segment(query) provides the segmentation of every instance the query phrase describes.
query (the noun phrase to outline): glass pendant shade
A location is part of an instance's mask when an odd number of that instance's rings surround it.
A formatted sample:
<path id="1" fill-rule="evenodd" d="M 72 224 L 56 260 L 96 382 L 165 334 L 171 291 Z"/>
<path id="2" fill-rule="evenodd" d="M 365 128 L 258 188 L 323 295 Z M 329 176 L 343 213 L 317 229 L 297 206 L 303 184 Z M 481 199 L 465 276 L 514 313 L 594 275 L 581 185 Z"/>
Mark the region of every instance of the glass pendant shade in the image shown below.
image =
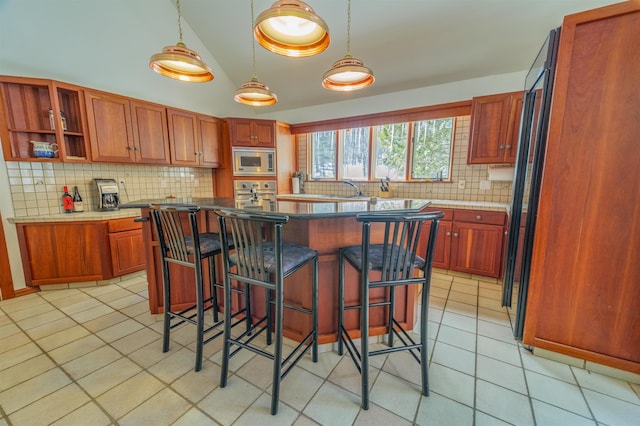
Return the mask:
<path id="1" fill-rule="evenodd" d="M 239 103 L 252 106 L 267 106 L 277 104 L 277 96 L 272 92 L 269 89 L 266 85 L 260 82 L 255 77 L 250 81 L 245 83 L 238 89 L 234 92 L 234 100 Z"/>
<path id="2" fill-rule="evenodd" d="M 324 20 L 314 13 L 313 9 L 303 1 L 295 0 L 280 0 L 273 3 L 272 7 L 261 13 L 256 20 L 254 28 L 254 35 L 259 44 L 271 52 L 285 56 L 294 57 L 306 57 L 315 55 L 324 51 L 330 45 L 330 38 L 327 25 Z"/>
<path id="3" fill-rule="evenodd" d="M 192 50 L 188 49 L 184 43 L 179 42 L 174 46 L 167 46 L 163 48 L 162 53 L 154 54 L 150 60 L 150 68 L 160 74 L 175 79 L 188 82 L 205 82 L 213 80 L 214 76 L 210 67 L 205 64 L 197 53 Z"/>
<path id="4" fill-rule="evenodd" d="M 180 0 L 176 0 L 176 5 L 178 13 L 178 20 L 179 42 L 174 46 L 167 46 L 163 48 L 162 52 L 152 55 L 149 65 L 152 70 L 164 76 L 186 82 L 205 82 L 213 80 L 214 76 L 210 67 L 206 65 L 195 51 L 188 49 L 182 40 L 181 12 L 180 5 Z"/>
<path id="5" fill-rule="evenodd" d="M 332 68 L 323 75 L 322 86 L 330 90 L 339 91 L 352 91 L 365 88 L 371 85 L 376 80 L 371 70 L 364 66 L 362 61 L 347 55 L 342 59 L 337 61 L 333 64 Z"/>

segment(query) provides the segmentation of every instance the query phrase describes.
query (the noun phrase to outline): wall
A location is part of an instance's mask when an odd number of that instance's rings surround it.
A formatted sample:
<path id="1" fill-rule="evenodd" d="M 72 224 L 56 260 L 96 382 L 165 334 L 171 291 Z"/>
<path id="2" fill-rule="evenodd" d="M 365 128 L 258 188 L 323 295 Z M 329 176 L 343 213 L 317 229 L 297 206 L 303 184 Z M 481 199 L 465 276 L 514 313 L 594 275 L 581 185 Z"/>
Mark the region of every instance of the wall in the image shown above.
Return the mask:
<path id="1" fill-rule="evenodd" d="M 205 168 L 172 167 L 164 166 L 143 166 L 104 164 L 53 163 L 41 162 L 5 162 L 9 181 L 9 189 L 15 217 L 37 216 L 63 213 L 61 197 L 64 185 L 68 186 L 71 194 L 74 186 L 78 186 L 79 191 L 83 199 L 85 211 L 96 210 L 98 205 L 97 189 L 93 178 L 114 178 L 118 182 L 125 180 L 124 188 L 120 187 L 120 195 L 123 202 L 152 198 L 163 198 L 169 195 L 179 197 L 213 197 L 213 185 L 212 170 Z"/>
<path id="2" fill-rule="evenodd" d="M 510 199 L 512 182 L 492 181 L 490 189 L 480 189 L 480 182 L 487 179 L 488 165 L 466 165 L 469 138 L 470 116 L 464 116 L 457 119 L 454 140 L 454 146 L 452 172 L 452 182 L 421 182 L 391 183 L 392 197 L 420 198 L 429 199 L 492 202 L 504 204 L 509 203 Z M 349 186 L 341 182 L 308 181 L 303 185 L 306 193 L 346 195 L 352 195 L 354 190 Z M 308 176 L 308 145 L 299 138 L 299 158 L 300 170 Z M 357 184 L 365 195 L 377 195 L 379 186 L 377 182 Z M 459 188 L 458 184 L 462 180 L 466 181 L 464 189 Z"/>

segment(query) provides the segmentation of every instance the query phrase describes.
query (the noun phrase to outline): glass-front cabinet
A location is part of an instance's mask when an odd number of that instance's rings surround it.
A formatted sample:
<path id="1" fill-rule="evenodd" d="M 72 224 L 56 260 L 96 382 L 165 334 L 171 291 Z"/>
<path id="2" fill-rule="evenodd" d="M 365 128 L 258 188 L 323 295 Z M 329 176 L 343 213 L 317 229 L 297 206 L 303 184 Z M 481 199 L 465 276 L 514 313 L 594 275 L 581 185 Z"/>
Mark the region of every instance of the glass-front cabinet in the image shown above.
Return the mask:
<path id="1" fill-rule="evenodd" d="M 76 161 L 81 162 L 89 160 L 87 144 L 84 98 L 81 88 L 49 80 L 0 76 L 0 133 L 5 160 L 26 161 Z"/>

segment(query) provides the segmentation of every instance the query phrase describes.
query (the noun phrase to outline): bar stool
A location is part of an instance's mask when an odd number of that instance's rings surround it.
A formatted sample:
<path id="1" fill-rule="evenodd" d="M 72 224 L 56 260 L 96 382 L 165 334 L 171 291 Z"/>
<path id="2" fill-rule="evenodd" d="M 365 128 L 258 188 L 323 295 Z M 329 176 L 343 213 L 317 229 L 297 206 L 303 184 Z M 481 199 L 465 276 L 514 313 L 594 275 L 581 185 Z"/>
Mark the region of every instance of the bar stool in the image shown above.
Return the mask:
<path id="1" fill-rule="evenodd" d="M 180 207 L 153 205 L 151 209 L 159 240 L 162 260 L 163 282 L 163 352 L 168 352 L 169 346 L 171 329 L 185 323 L 190 323 L 196 325 L 196 352 L 195 371 L 200 371 L 202 367 L 203 345 L 223 334 L 222 326 L 223 321 L 219 319 L 217 293 L 216 288 L 223 288 L 222 284 L 216 283 L 215 256 L 222 253 L 220 239 L 218 233 L 199 233 L 196 215 L 200 209 L 199 207 Z M 172 311 L 170 269 L 170 263 L 194 269 L 195 276 L 195 287 L 196 303 L 178 311 Z M 202 267 L 202 263 L 204 259 L 208 260 L 210 296 L 205 299 Z M 213 313 L 213 324 L 205 328 L 205 320 L 204 313 L 211 309 Z M 247 292 L 245 305 L 249 306 L 248 294 Z M 207 333 L 215 333 L 210 336 L 205 339 Z M 236 312 L 234 316 L 239 315 L 243 312 Z"/>
<path id="2" fill-rule="evenodd" d="M 342 356 L 345 345 L 361 376 L 362 409 L 369 409 L 369 357 L 399 351 L 408 350 L 421 366 L 422 395 L 429 396 L 427 334 L 429 293 L 433 254 L 439 222 L 443 216 L 443 212 L 421 213 L 383 213 L 361 213 L 356 216 L 357 220 L 362 223 L 362 245 L 339 248 L 339 282 L 338 353 Z M 422 284 L 420 316 L 420 342 L 415 342 L 395 318 L 395 291 L 398 286 L 416 285 Z M 386 341 L 388 348 L 373 351 L 369 350 L 369 307 L 387 306 L 386 313 L 387 336 Z M 345 262 L 349 263 L 359 274 L 360 300 L 359 304 L 345 306 L 344 295 L 344 285 Z M 359 350 L 344 326 L 344 312 L 351 309 L 360 309 L 360 347 Z M 423 258 L 417 254 L 422 227 L 426 223 L 430 223 L 429 233 L 426 251 Z M 384 239 L 382 243 L 371 244 L 371 226 L 378 223 L 384 226 Z M 387 288 L 385 299 L 380 302 L 370 303 L 369 289 Z M 369 271 L 381 272 L 380 280 L 370 281 Z M 415 270 L 423 270 L 423 276 L 416 276 Z M 398 337 L 399 343 L 394 345 L 394 336 Z"/>
<path id="3" fill-rule="evenodd" d="M 283 242 L 282 227 L 289 221 L 289 217 L 264 213 L 242 212 L 221 209 L 218 213 L 223 250 L 224 282 L 225 307 L 231 303 L 232 280 L 265 289 L 266 309 L 264 316 L 252 322 L 250 329 L 236 337 L 232 337 L 229 325 L 229 311 L 225 309 L 224 343 L 220 384 L 223 389 L 227 383 L 230 358 L 242 349 L 246 349 L 273 361 L 271 415 L 278 413 L 280 382 L 311 347 L 312 362 L 317 362 L 318 354 L 318 255 L 316 251 L 308 247 L 296 244 Z M 310 262 L 314 265 L 311 286 L 311 308 L 284 303 L 284 279 Z M 289 355 L 283 358 L 283 320 L 285 308 L 311 315 L 311 331 L 306 335 Z M 266 332 L 266 344 L 271 345 L 273 331 L 275 331 L 275 345 L 271 351 L 262 349 L 255 340 L 261 333 Z M 235 254 L 230 255 L 227 247 L 231 245 L 235 247 Z M 300 285 L 305 283 L 291 282 L 286 284 Z M 238 346 L 233 351 L 231 346 Z M 272 321 L 272 306 L 274 313 Z"/>

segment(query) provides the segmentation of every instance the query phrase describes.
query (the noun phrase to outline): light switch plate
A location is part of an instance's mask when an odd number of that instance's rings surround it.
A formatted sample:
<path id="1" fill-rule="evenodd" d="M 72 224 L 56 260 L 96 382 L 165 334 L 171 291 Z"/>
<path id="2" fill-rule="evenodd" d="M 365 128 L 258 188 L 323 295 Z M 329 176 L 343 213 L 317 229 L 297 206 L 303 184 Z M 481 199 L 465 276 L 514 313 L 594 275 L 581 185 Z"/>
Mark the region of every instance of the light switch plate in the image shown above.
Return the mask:
<path id="1" fill-rule="evenodd" d="M 462 180 L 458 181 L 458 189 L 465 189 L 466 184 L 466 180 Z"/>

